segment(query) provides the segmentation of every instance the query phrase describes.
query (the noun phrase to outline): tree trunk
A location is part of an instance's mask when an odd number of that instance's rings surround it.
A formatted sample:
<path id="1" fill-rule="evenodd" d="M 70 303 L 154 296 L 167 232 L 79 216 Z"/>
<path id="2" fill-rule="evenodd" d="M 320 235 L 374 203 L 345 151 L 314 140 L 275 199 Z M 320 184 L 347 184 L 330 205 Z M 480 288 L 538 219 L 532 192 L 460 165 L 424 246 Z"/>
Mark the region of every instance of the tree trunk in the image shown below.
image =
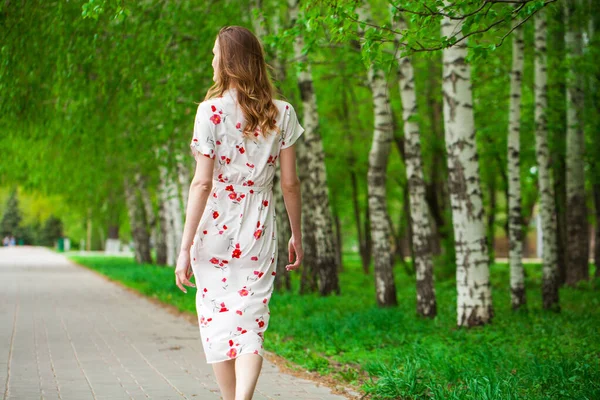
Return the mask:
<path id="1" fill-rule="evenodd" d="M 324 161 L 325 156 L 320 131 L 316 96 L 313 85 L 313 79 L 310 64 L 302 52 L 304 47 L 304 38 L 299 34 L 294 42 L 294 53 L 297 59 L 306 63 L 306 68 L 298 74 L 298 83 L 303 105 L 303 118 L 305 152 L 308 189 L 307 195 L 311 197 L 311 203 L 310 218 L 313 222 L 314 241 L 316 253 L 314 267 L 318 275 L 318 287 L 321 295 L 340 294 L 340 289 L 338 279 L 337 251 L 333 228 L 334 223 L 330 208 L 329 192 Z M 294 26 L 298 16 L 298 0 L 288 0 L 290 19 L 290 23 Z"/>
<path id="2" fill-rule="evenodd" d="M 426 199 L 426 188 L 424 178 L 423 164 L 419 126 L 417 122 L 418 112 L 413 65 L 409 57 L 402 57 L 397 60 L 399 64 L 398 75 L 399 87 L 403 110 L 404 146 L 405 164 L 408 187 L 408 199 L 410 207 L 406 207 L 410 213 L 409 219 L 413 261 L 413 268 L 416 274 L 416 283 L 417 313 L 422 316 L 434 318 L 437 314 L 437 309 L 434 282 L 432 244 L 433 240 L 428 207 Z M 396 31 L 403 31 L 407 26 L 402 16 L 396 17 L 392 15 L 392 24 Z M 396 39 L 398 43 L 401 39 L 401 35 L 397 34 Z"/>
<path id="3" fill-rule="evenodd" d="M 149 248 L 151 249 L 153 243 L 156 247 L 157 239 L 157 235 L 159 230 L 157 226 L 157 220 L 154 212 L 151 198 L 146 185 L 146 180 L 140 173 L 136 174 L 136 178 L 140 192 L 146 224 L 147 229 L 150 234 L 150 243 Z"/>
<path id="4" fill-rule="evenodd" d="M 165 236 L 167 223 L 166 206 L 163 201 L 159 201 L 158 208 L 158 222 L 156 232 L 156 241 L 155 245 L 156 251 L 156 264 L 161 265 L 167 265 L 167 252 L 166 234 Z"/>
<path id="5" fill-rule="evenodd" d="M 457 312 L 457 326 L 469 326 L 481 325 L 491 322 L 494 314 L 489 277 L 489 263 L 485 230 L 484 215 L 477 149 L 475 139 L 475 131 L 472 100 L 470 65 L 466 62 L 467 50 L 467 39 L 449 48 L 443 50 L 443 82 L 442 87 L 444 102 L 443 110 L 445 125 L 445 138 L 449 176 L 448 183 L 452 209 L 456 256 Z M 443 16 L 441 31 L 442 37 L 449 37 L 460 30 L 458 21 Z"/>
<path id="6" fill-rule="evenodd" d="M 583 75 L 576 64 L 580 62 L 582 51 L 582 33 L 580 21 L 575 15 L 576 11 L 576 0 L 569 0 L 565 3 L 565 39 L 566 57 L 569 62 L 571 75 L 567 80 L 566 102 L 567 112 L 566 179 L 567 201 L 567 257 L 566 284 L 574 286 L 579 281 L 589 279 L 589 240 L 587 218 L 587 209 L 585 192 L 584 157 L 584 132 L 583 128 L 584 112 Z"/>
<path id="7" fill-rule="evenodd" d="M 523 266 L 522 262 L 523 252 L 523 227 L 520 171 L 520 114 L 522 77 L 524 62 L 524 52 L 523 31 L 521 27 L 517 27 L 513 32 L 511 84 L 510 92 L 508 147 L 508 200 L 509 244 L 510 279 L 511 301 L 512 309 L 518 309 L 526 305 L 526 297 Z"/>
<path id="8" fill-rule="evenodd" d="M 600 277 L 600 183 L 595 183 L 593 186 L 594 196 L 595 214 L 596 224 L 595 228 L 594 253 L 595 277 Z"/>
<path id="9" fill-rule="evenodd" d="M 546 50 L 547 34 L 545 10 L 541 9 L 535 16 L 535 58 L 534 62 L 535 80 L 534 98 L 535 102 L 535 118 L 536 156 L 538 167 L 540 202 L 539 212 L 541 213 L 543 246 L 543 278 L 542 289 L 543 307 L 547 309 L 559 307 L 557 251 L 557 223 L 555 211 L 556 207 L 554 201 L 554 188 L 552 182 L 550 170 L 550 157 L 548 144 L 547 111 L 547 83 Z"/>
<path id="10" fill-rule="evenodd" d="M 383 71 L 371 64 L 368 70 L 368 83 L 372 93 L 374 116 L 374 131 L 372 144 L 369 154 L 369 162 L 367 178 L 368 192 L 368 203 L 370 218 L 370 229 L 373 243 L 374 273 L 377 303 L 380 307 L 397 305 L 396 289 L 393 271 L 393 263 L 390 242 L 391 233 L 388 218 L 386 191 L 387 168 L 391 142 L 393 134 L 392 129 L 392 117 L 386 80 Z M 368 3 L 357 8 L 359 19 L 369 22 L 371 15 Z"/>
<path id="11" fill-rule="evenodd" d="M 165 216 L 166 222 L 163 228 L 167 250 L 166 265 L 175 266 L 181 244 L 183 231 L 183 223 L 181 206 L 178 188 L 173 177 L 169 175 L 167 168 L 164 166 L 160 166 L 160 189 L 160 198 L 165 208 Z"/>
<path id="12" fill-rule="evenodd" d="M 135 259 L 137 263 L 151 263 L 152 261 L 150 256 L 149 237 L 144 214 L 143 205 L 138 195 L 137 184 L 131 179 L 125 176 L 124 180 L 125 198 L 127 206 L 130 223 L 132 239 L 134 243 L 134 249 Z"/>

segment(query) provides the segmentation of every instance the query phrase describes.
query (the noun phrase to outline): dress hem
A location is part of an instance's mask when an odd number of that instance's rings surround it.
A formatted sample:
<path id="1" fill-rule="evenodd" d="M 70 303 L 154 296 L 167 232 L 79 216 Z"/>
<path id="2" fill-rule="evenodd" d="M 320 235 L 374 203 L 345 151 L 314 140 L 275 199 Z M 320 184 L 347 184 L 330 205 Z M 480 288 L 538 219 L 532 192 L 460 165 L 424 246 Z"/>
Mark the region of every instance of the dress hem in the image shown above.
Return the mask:
<path id="1" fill-rule="evenodd" d="M 238 359 L 237 358 L 240 356 L 244 354 L 255 354 L 260 355 L 264 360 L 264 356 L 263 353 L 245 352 L 243 352 L 239 354 L 232 358 L 228 358 L 220 360 L 212 361 L 206 361 L 207 364 L 213 364 L 226 361 Z"/>

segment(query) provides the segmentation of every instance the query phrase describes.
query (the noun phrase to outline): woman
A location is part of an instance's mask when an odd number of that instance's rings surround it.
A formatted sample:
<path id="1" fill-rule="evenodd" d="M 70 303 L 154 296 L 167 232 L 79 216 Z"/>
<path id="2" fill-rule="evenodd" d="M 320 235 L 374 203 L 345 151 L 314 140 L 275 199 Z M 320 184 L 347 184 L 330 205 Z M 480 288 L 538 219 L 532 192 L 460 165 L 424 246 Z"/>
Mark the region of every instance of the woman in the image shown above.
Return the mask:
<path id="1" fill-rule="evenodd" d="M 263 49 L 258 39 L 247 28 L 233 26 L 221 28 L 217 36 L 213 50 L 214 83 L 197 110 L 192 141 L 190 146 L 197 163 L 190 190 L 181 250 L 175 272 L 177 286 L 186 293 L 184 285 L 195 287 L 189 280 L 192 274 L 197 278 L 196 306 L 200 332 L 207 363 L 212 364 L 224 400 L 251 399 L 262 367 L 264 334 L 269 324 L 269 301 L 272 294 L 277 262 L 277 232 L 272 185 L 278 158 L 280 167 L 280 182 L 290 222 L 292 235 L 288 244 L 290 264 L 286 265 L 287 271 L 297 269 L 303 258 L 300 227 L 301 213 L 300 183 L 296 173 L 296 156 L 293 144 L 304 131 L 291 104 L 273 98 L 274 89 L 267 72 Z"/>

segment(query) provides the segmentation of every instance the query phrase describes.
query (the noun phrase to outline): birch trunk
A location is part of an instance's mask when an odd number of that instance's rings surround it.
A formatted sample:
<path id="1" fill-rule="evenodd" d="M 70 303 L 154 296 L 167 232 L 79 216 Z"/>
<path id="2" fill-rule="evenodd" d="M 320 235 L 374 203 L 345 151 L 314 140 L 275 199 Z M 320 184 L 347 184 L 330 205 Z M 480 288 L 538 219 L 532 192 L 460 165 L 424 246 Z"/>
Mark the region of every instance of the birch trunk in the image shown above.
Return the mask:
<path id="1" fill-rule="evenodd" d="M 149 243 L 149 236 L 144 215 L 143 205 L 141 202 L 137 192 L 138 192 L 136 183 L 131 178 L 125 177 L 124 182 L 125 197 L 130 223 L 132 239 L 134 243 L 134 252 L 136 263 L 151 263 Z"/>
<path id="2" fill-rule="evenodd" d="M 510 92 L 508 147 L 508 207 L 510 279 L 511 299 L 512 309 L 518 309 L 526 305 L 526 297 L 522 259 L 523 255 L 523 231 L 520 168 L 520 114 L 522 77 L 524 62 L 524 52 L 523 29 L 517 26 L 513 32 L 511 83 Z"/>
<path id="3" fill-rule="evenodd" d="M 535 56 L 534 65 L 535 77 L 534 84 L 536 155 L 538 167 L 540 202 L 539 210 L 542 224 L 543 252 L 542 256 L 543 266 L 543 280 L 542 289 L 543 307 L 547 309 L 557 307 L 559 302 L 558 289 L 557 224 L 555 209 L 554 188 L 550 168 L 550 155 L 548 143 L 547 113 L 547 52 L 546 48 L 547 38 L 547 22 L 544 8 L 535 15 Z"/>
<path id="4" fill-rule="evenodd" d="M 311 68 L 306 57 L 302 52 L 304 45 L 304 38 L 299 34 L 294 42 L 294 52 L 296 59 L 301 60 L 307 67 L 298 74 L 298 81 L 303 107 L 304 144 L 305 148 L 304 156 L 306 160 L 305 166 L 308 176 L 306 180 L 308 192 L 303 188 L 303 201 L 310 196 L 311 200 L 310 205 L 312 209 L 307 213 L 303 212 L 307 220 L 311 218 L 314 235 L 315 254 L 314 267 L 318 277 L 318 288 L 321 295 L 326 295 L 334 293 L 339 294 L 340 290 L 337 273 L 338 269 L 336 243 L 333 228 L 334 223 L 330 209 L 329 192 L 327 183 L 324 159 L 325 157 L 319 126 L 316 95 L 314 89 Z M 298 0 L 288 0 L 290 20 L 290 25 L 295 25 L 298 18 Z"/>
<path id="5" fill-rule="evenodd" d="M 136 180 L 137 180 L 143 206 L 146 224 L 147 229 L 150 235 L 149 237 L 150 243 L 149 247 L 151 250 L 153 243 L 156 247 L 157 240 L 157 236 L 159 229 L 157 225 L 157 219 L 153 209 L 152 201 L 149 192 L 147 188 L 146 179 L 139 174 L 136 174 Z"/>
<path id="6" fill-rule="evenodd" d="M 390 242 L 391 233 L 388 218 L 386 191 L 387 168 L 393 132 L 392 127 L 392 117 L 387 90 L 387 85 L 384 73 L 371 64 L 368 70 L 368 83 L 372 93 L 374 117 L 374 129 L 373 140 L 369 154 L 369 161 L 367 178 L 368 192 L 368 203 L 370 223 L 370 232 L 372 240 L 374 264 L 374 273 L 376 293 L 376 299 L 379 306 L 397 306 L 396 290 L 393 271 L 393 261 Z M 371 18 L 370 6 L 366 3 L 356 9 L 360 20 L 368 22 Z M 364 34 L 359 26 L 362 36 Z"/>
<path id="7" fill-rule="evenodd" d="M 433 240 L 428 209 L 425 194 L 425 188 L 419 126 L 416 120 L 418 114 L 413 66 L 409 57 L 398 58 L 399 67 L 398 74 L 399 88 L 401 96 L 403 111 L 405 161 L 410 205 L 410 218 L 412 243 L 413 265 L 416 275 L 417 303 L 417 312 L 421 315 L 427 317 L 435 317 L 437 312 L 433 270 L 433 258 L 431 248 L 431 244 Z M 398 19 L 393 18 L 393 25 L 396 31 L 402 31 L 407 28 L 406 23 L 400 16 Z M 401 39 L 401 35 L 397 34 L 396 39 L 398 43 Z"/>
<path id="8" fill-rule="evenodd" d="M 571 75 L 567 80 L 566 100 L 567 114 L 566 169 L 567 215 L 567 259 L 566 284 L 573 285 L 580 281 L 589 279 L 589 239 L 587 219 L 587 209 L 585 192 L 584 157 L 584 133 L 583 129 L 584 111 L 583 75 L 576 64 L 580 62 L 582 54 L 582 31 L 579 20 L 574 14 L 576 10 L 576 0 L 569 0 L 564 3 L 565 19 L 565 42 L 566 56 L 570 69 Z"/>
<path id="9" fill-rule="evenodd" d="M 448 182 L 452 211 L 456 253 L 457 317 L 458 326 L 469 326 L 482 325 L 490 322 L 494 314 L 489 277 L 489 262 L 485 229 L 477 149 L 475 139 L 475 131 L 472 100 L 470 65 L 466 62 L 467 50 L 467 39 L 451 47 L 443 50 L 443 107 L 446 149 L 449 175 Z M 449 37 L 460 31 L 457 20 L 444 17 L 442 21 L 441 32 L 442 37 Z"/>
<path id="10" fill-rule="evenodd" d="M 175 266 L 181 243 L 183 231 L 183 226 L 181 205 L 180 201 L 178 188 L 175 180 L 170 177 L 166 166 L 160 166 L 160 199 L 163 203 L 165 219 L 165 224 L 163 228 L 163 233 L 165 237 L 166 247 L 166 265 Z"/>

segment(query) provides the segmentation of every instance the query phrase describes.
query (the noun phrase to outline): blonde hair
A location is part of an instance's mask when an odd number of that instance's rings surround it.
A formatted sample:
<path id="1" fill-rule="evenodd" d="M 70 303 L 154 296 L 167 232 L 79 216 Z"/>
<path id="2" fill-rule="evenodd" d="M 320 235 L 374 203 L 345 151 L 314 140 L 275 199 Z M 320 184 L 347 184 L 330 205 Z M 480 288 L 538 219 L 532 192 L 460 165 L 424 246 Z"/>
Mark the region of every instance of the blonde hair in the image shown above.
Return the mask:
<path id="1" fill-rule="evenodd" d="M 244 136 L 253 138 L 257 129 L 266 137 L 268 133 L 274 130 L 279 134 L 280 130 L 276 123 L 279 112 L 273 101 L 275 89 L 267 70 L 268 66 L 266 62 L 262 45 L 256 36 L 246 28 L 238 26 L 225 26 L 219 30 L 217 36 L 220 52 L 217 81 L 209 88 L 204 100 L 222 96 L 229 87 L 235 88 L 238 95 L 238 102 L 245 118 L 246 124 L 243 130 Z"/>

